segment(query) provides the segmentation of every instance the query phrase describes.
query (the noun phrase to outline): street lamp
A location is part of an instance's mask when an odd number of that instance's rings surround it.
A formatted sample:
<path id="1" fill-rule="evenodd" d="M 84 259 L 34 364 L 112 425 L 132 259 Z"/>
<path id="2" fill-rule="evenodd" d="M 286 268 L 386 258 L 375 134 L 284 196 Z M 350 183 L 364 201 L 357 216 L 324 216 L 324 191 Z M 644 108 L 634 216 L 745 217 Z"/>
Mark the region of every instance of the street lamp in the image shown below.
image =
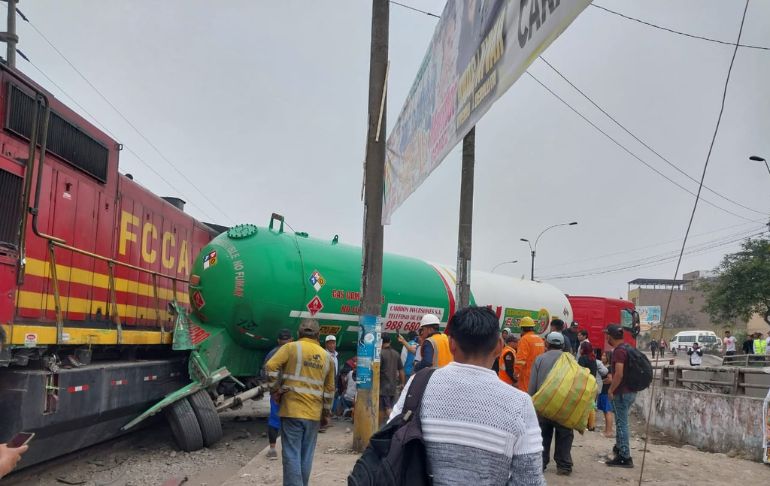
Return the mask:
<path id="1" fill-rule="evenodd" d="M 497 268 L 502 265 L 507 264 L 513 264 L 518 263 L 518 260 L 515 260 L 511 261 L 506 261 L 499 263 L 493 267 L 491 273 L 494 273 Z"/>
<path id="2" fill-rule="evenodd" d="M 544 233 L 551 229 L 562 226 L 571 226 L 579 224 L 575 221 L 567 223 L 562 223 L 550 226 L 543 230 L 538 236 L 535 241 L 534 246 L 532 244 L 529 240 L 525 238 L 521 238 L 520 241 L 528 243 L 531 253 L 531 280 L 534 281 L 534 265 L 536 253 L 536 248 L 540 238 L 541 238 Z"/>
<path id="3" fill-rule="evenodd" d="M 769 174 L 770 172 L 770 166 L 765 158 L 758 156 L 754 155 L 749 157 L 749 160 L 759 162 L 763 162 L 765 165 L 768 171 Z"/>

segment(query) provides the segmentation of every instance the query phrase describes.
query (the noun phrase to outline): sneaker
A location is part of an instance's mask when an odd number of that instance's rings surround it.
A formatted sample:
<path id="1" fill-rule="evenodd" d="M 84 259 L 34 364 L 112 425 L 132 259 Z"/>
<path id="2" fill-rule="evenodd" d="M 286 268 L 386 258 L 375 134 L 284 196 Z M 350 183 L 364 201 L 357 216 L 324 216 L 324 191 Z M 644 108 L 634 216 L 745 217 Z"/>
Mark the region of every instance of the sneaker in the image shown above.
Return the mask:
<path id="1" fill-rule="evenodd" d="M 632 468 L 634 467 L 632 458 L 623 458 L 617 455 L 614 459 L 610 460 L 605 463 L 608 467 L 613 467 Z"/>
<path id="2" fill-rule="evenodd" d="M 277 452 L 275 448 L 269 448 L 269 449 L 266 455 L 267 458 L 273 460 L 277 460 Z"/>
<path id="3" fill-rule="evenodd" d="M 570 476 L 572 471 L 568 469 L 562 469 L 558 468 L 556 473 L 557 475 L 562 476 Z"/>

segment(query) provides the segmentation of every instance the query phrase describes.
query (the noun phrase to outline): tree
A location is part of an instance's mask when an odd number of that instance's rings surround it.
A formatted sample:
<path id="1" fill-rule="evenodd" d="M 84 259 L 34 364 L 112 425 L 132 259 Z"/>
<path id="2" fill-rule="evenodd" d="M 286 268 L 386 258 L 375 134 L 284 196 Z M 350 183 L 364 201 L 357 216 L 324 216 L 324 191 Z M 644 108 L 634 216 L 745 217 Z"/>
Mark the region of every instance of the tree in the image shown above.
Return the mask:
<path id="1" fill-rule="evenodd" d="M 742 250 L 725 256 L 719 266 L 715 269 L 717 276 L 701 283 L 701 289 L 705 292 L 706 304 L 703 310 L 711 315 L 712 320 L 724 322 L 739 318 L 745 322 L 754 314 L 760 314 L 770 326 L 770 239 L 769 238 L 748 239 L 742 243 Z"/>

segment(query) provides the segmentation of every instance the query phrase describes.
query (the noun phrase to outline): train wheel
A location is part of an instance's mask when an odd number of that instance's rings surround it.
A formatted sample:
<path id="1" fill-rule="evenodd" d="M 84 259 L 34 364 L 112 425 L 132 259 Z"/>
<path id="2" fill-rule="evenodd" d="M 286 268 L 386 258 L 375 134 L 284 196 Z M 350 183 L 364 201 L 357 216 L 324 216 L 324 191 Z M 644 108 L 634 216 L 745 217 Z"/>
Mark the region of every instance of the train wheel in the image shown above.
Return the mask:
<path id="1" fill-rule="evenodd" d="M 208 447 L 219 441 L 222 437 L 223 433 L 220 419 L 212 401 L 208 394 L 205 390 L 201 390 L 190 396 L 188 398 L 196 417 L 201 430 L 204 444 Z"/>
<path id="2" fill-rule="evenodd" d="M 191 405 L 186 399 L 181 399 L 169 406 L 165 410 L 165 414 L 175 439 L 180 448 L 185 451 L 193 451 L 203 448 L 204 444 L 202 433 L 195 414 Z"/>

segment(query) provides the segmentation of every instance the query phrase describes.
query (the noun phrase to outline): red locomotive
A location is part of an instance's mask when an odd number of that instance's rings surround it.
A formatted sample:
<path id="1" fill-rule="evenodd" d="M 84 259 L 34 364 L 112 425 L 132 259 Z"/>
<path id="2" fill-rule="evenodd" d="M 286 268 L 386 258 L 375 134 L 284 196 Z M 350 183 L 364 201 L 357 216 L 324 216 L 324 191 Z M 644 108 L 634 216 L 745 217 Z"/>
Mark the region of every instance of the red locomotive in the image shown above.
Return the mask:
<path id="1" fill-rule="evenodd" d="M 218 231 L 182 212 L 182 200 L 158 197 L 118 170 L 120 145 L 17 71 L 2 65 L 0 73 L 0 113 L 6 114 L 0 136 L 0 432 L 0 444 L 19 431 L 36 432 L 35 446 L 23 458 L 27 465 L 101 441 L 119 433 L 119 428 L 142 408 L 187 382 L 184 356 L 174 356 L 170 348 L 173 324 L 166 308 L 170 300 L 187 303 L 187 279 L 193 257 Z"/>

